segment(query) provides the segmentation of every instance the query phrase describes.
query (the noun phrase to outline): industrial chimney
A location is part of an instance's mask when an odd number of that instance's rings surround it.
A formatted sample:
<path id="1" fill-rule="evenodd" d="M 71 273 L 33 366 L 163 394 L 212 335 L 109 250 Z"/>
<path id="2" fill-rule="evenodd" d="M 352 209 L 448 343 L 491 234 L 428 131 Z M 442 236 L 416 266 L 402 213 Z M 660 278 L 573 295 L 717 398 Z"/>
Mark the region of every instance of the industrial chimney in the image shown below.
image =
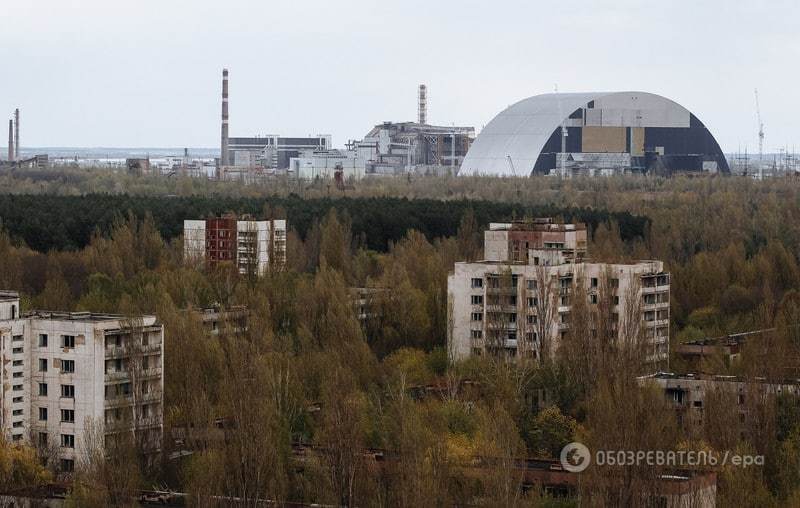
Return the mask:
<path id="1" fill-rule="evenodd" d="M 228 101 L 228 70 L 223 68 L 222 95 L 222 114 L 221 137 L 220 167 L 230 166 L 228 145 L 229 139 L 229 124 Z"/>
<path id="2" fill-rule="evenodd" d="M 10 162 L 14 161 L 14 153 L 15 155 L 14 146 L 13 120 L 9 119 L 8 145 L 8 161 Z"/>
<path id="3" fill-rule="evenodd" d="M 20 156 L 19 151 L 20 151 L 19 132 L 19 117 L 20 117 L 18 108 L 16 108 L 15 111 L 14 125 L 15 133 L 14 139 L 15 155 L 15 160 L 20 160 Z"/>
<path id="4" fill-rule="evenodd" d="M 427 124 L 427 88 L 425 84 L 420 84 L 418 92 L 418 124 Z"/>

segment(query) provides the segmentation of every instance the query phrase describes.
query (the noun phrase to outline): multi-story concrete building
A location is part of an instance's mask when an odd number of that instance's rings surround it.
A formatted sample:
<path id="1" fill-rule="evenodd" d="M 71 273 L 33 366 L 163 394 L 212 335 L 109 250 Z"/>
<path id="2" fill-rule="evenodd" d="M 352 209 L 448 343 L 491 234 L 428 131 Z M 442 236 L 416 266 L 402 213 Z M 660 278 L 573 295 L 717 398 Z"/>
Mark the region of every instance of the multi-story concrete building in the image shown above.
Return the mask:
<path id="1" fill-rule="evenodd" d="M 577 298 L 585 298 L 589 309 L 602 309 L 612 334 L 620 337 L 624 334 L 642 333 L 646 340 L 648 361 L 658 363 L 668 361 L 670 278 L 661 261 L 649 261 L 608 263 L 591 261 L 586 258 L 586 227 L 581 224 L 555 224 L 548 220 L 537 220 L 532 223 L 494 224 L 485 233 L 485 260 L 477 262 L 458 262 L 448 280 L 448 348 L 451 359 L 458 360 L 474 355 L 490 354 L 507 358 L 526 357 L 537 358 L 544 354 L 552 354 L 571 328 L 571 317 Z"/>
<path id="2" fill-rule="evenodd" d="M 187 262 L 214 266 L 222 262 L 234 263 L 242 274 L 254 273 L 260 275 L 264 274 L 270 267 L 281 268 L 286 264 L 286 220 L 238 220 L 234 215 L 220 218 L 211 218 L 204 220 L 184 220 L 184 257 Z"/>
<path id="3" fill-rule="evenodd" d="M 141 450 L 152 456 L 160 451 L 163 427 L 163 327 L 153 315 L 128 319 L 118 315 L 35 311 L 20 313 L 20 301 L 17 292 L 3 291 L 0 295 L 0 353 L 2 357 L 0 411 L 3 433 L 10 441 L 26 441 L 51 452 L 61 471 L 71 471 L 82 451 L 91 446 L 102 446 L 116 435 L 132 431 Z M 103 442 L 90 442 L 102 435 Z"/>
<path id="4" fill-rule="evenodd" d="M 676 411 L 679 424 L 687 430 L 704 425 L 707 402 L 711 395 L 721 396 L 725 404 L 735 405 L 741 423 L 746 422 L 753 407 L 752 403 L 761 400 L 766 396 L 777 396 L 782 394 L 787 396 L 800 397 L 800 380 L 796 379 L 770 382 L 763 378 L 747 379 L 726 375 L 682 374 L 660 372 L 655 374 L 644 376 L 638 378 L 640 385 L 654 384 L 664 391 L 665 396 L 673 405 Z"/>

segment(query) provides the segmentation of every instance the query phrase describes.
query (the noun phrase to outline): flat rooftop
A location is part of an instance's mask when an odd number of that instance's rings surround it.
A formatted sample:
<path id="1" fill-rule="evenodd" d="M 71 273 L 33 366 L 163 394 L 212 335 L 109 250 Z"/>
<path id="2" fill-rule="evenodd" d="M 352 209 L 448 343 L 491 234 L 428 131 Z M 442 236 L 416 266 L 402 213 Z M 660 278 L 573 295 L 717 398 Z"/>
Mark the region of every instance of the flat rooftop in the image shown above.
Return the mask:
<path id="1" fill-rule="evenodd" d="M 103 322 L 130 319 L 129 317 L 118 314 L 114 314 L 83 312 L 51 311 L 38 310 L 32 310 L 21 313 L 21 318 L 33 318 L 46 320 L 61 321 L 92 322 Z M 136 316 L 139 318 L 151 318 L 154 316 Z"/>
<path id="2" fill-rule="evenodd" d="M 757 377 L 750 379 L 738 376 L 728 375 L 709 374 L 697 373 L 690 373 L 680 374 L 669 372 L 657 372 L 657 373 L 641 376 L 637 378 L 641 380 L 652 379 L 686 381 L 705 381 L 728 382 L 748 382 L 765 383 L 768 381 L 763 377 Z M 800 379 L 782 379 L 772 384 L 791 385 L 800 385 Z"/>
<path id="3" fill-rule="evenodd" d="M 5 290 L 0 290 L 0 301 L 9 301 L 18 300 L 19 298 L 19 294 L 17 291 Z"/>
<path id="4" fill-rule="evenodd" d="M 549 218 L 538 218 L 530 220 L 518 220 L 502 223 L 490 223 L 489 228 L 490 231 L 531 231 L 554 232 L 579 231 L 585 231 L 587 228 L 585 223 L 558 223 Z"/>

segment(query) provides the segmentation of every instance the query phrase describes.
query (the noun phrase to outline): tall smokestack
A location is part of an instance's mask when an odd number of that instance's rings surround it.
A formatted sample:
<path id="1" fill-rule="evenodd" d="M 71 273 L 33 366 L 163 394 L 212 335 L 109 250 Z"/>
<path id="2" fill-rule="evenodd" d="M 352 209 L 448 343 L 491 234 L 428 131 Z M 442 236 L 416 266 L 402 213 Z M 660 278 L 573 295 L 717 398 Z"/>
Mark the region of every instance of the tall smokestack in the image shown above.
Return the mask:
<path id="1" fill-rule="evenodd" d="M 19 152 L 20 148 L 19 133 L 19 110 L 18 107 L 15 111 L 14 125 L 15 127 L 14 145 L 15 147 L 15 160 L 19 160 L 20 158 Z"/>
<path id="2" fill-rule="evenodd" d="M 14 161 L 14 156 L 15 152 L 14 149 L 14 145 L 13 120 L 9 119 L 8 145 L 8 161 Z"/>
<path id="3" fill-rule="evenodd" d="M 418 124 L 427 124 L 427 88 L 425 84 L 420 84 L 418 94 Z"/>
<path id="4" fill-rule="evenodd" d="M 229 129 L 228 94 L 228 70 L 223 68 L 222 95 L 222 115 L 221 138 L 220 167 L 229 166 L 229 154 L 228 147 Z"/>

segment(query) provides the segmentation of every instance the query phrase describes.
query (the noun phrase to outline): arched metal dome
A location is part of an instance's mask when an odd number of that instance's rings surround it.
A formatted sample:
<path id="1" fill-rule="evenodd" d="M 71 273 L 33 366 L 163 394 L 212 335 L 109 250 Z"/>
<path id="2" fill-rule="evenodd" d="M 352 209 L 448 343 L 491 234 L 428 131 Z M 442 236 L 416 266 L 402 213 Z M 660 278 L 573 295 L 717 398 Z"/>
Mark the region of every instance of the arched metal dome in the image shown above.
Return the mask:
<path id="1" fill-rule="evenodd" d="M 671 173 L 678 171 L 697 172 L 729 172 L 727 162 L 718 144 L 705 126 L 686 108 L 664 97 L 644 92 L 596 92 L 592 93 L 555 93 L 533 96 L 511 105 L 489 122 L 472 144 L 460 168 L 460 175 L 522 176 L 537 173 L 545 174 L 566 164 L 576 168 L 613 169 L 648 172 Z M 562 137 L 562 125 L 567 135 Z"/>

